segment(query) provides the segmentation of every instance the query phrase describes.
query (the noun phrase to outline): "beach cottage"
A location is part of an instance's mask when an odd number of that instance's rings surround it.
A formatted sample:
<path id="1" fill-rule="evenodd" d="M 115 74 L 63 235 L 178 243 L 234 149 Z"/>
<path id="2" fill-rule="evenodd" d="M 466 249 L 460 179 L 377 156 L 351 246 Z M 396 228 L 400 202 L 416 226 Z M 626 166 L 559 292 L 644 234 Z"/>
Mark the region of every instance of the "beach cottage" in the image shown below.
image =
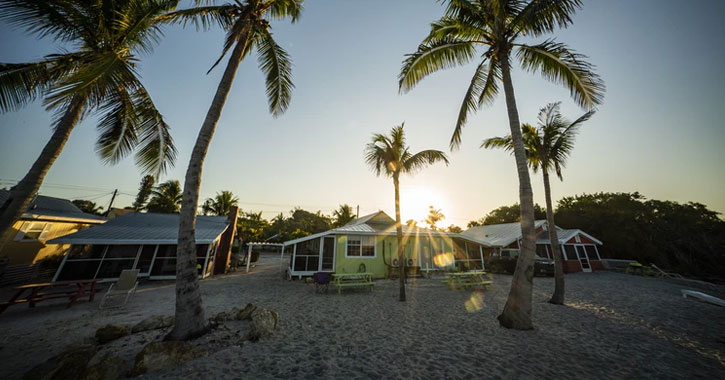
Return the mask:
<path id="1" fill-rule="evenodd" d="M 604 269 L 597 246 L 603 244 L 601 241 L 579 229 L 565 229 L 555 226 L 564 258 L 563 266 L 566 273 L 579 272 L 590 272 Z M 478 226 L 464 231 L 460 235 L 467 238 L 487 245 L 494 248 L 485 250 L 485 257 L 487 260 L 489 256 L 506 256 L 513 257 L 518 255 L 522 238 L 520 222 L 502 224 Z M 536 249 L 537 255 L 543 258 L 553 259 L 547 221 L 538 219 L 535 223 L 536 233 Z"/>
<path id="2" fill-rule="evenodd" d="M 40 263 L 45 259 L 64 254 L 70 246 L 66 245 L 49 244 L 48 240 L 78 231 L 91 226 L 104 223 L 107 219 L 100 216 L 85 213 L 69 201 L 65 199 L 43 196 L 35 197 L 21 217 L 12 227 L 9 233 L 3 236 L 5 243 L 0 253 L 0 274 L 0 285 L 47 279 L 45 271 Z M 9 191 L 0 189 L 0 205 L 4 204 L 9 196 Z"/>
<path id="3" fill-rule="evenodd" d="M 288 257 L 286 274 L 287 278 L 309 276 L 317 272 L 354 273 L 361 271 L 372 273 L 375 278 L 382 278 L 388 276 L 398 267 L 395 221 L 382 210 L 350 221 L 344 226 L 316 234 L 285 242 L 282 254 L 283 258 Z M 403 242 L 406 265 L 414 270 L 426 271 L 441 268 L 484 269 L 483 257 L 485 245 L 457 234 L 404 225 L 403 230 Z"/>
<path id="4" fill-rule="evenodd" d="M 179 214 L 128 213 L 110 220 L 106 223 L 49 241 L 52 244 L 69 244 L 70 248 L 55 276 L 54 281 L 89 279 L 108 280 L 116 280 L 123 269 L 139 269 L 139 276 L 153 280 L 158 279 L 174 279 L 176 271 L 176 249 L 178 237 L 179 221 Z M 229 251 L 234 235 L 234 229 L 236 212 L 233 217 L 215 216 L 197 216 L 195 233 L 198 269 L 202 278 L 210 276 L 215 267 L 225 267 L 228 263 Z"/>

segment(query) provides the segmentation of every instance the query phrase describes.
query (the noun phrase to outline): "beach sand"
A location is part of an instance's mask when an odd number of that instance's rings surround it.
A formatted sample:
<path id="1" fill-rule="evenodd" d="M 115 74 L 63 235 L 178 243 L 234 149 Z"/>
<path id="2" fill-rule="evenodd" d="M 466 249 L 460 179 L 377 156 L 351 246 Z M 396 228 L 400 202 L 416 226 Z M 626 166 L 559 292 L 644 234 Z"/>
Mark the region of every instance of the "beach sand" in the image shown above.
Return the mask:
<path id="1" fill-rule="evenodd" d="M 201 286 L 207 316 L 249 303 L 279 312 L 280 324 L 275 335 L 252 344 L 212 347 L 210 354 L 173 369 L 143 375 L 143 379 L 342 378 L 554 378 L 725 378 L 725 308 L 683 298 L 679 291 L 685 287 L 660 279 L 606 272 L 571 274 L 566 276 L 566 306 L 557 306 L 546 303 L 553 289 L 553 278 L 534 278 L 533 331 L 517 331 L 501 328 L 495 318 L 503 309 L 512 276 L 497 275 L 488 291 L 449 291 L 441 282 L 441 278 L 408 280 L 408 302 L 398 302 L 398 285 L 396 280 L 377 280 L 373 291 L 346 291 L 341 296 L 331 289 L 328 294 L 316 294 L 313 286 L 300 281 L 281 280 L 278 258 L 263 256 L 252 274 L 237 273 L 202 281 Z M 0 316 L 0 379 L 20 379 L 24 372 L 73 344 L 92 336 L 96 329 L 109 323 L 130 325 L 152 315 L 174 314 L 174 283 L 149 282 L 120 310 L 98 310 L 99 297 L 92 303 L 83 300 L 68 310 L 63 303 L 40 303 L 33 310 L 24 305 L 13 306 Z M 162 330 L 129 336 L 107 346 L 129 360 L 144 344 L 161 337 Z M 722 288 L 707 293 L 725 299 Z M 9 288 L 0 291 L 3 300 L 10 296 Z"/>

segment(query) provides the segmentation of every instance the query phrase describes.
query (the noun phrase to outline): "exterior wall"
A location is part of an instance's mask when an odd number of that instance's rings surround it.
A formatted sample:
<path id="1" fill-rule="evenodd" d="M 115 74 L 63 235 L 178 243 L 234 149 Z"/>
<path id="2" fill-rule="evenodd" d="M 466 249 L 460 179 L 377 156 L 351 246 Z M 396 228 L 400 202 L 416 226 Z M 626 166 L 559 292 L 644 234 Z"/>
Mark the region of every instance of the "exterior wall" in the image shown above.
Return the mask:
<path id="1" fill-rule="evenodd" d="M 382 251 L 383 247 L 383 238 L 380 236 L 376 237 L 376 252 L 375 257 L 357 258 L 359 257 L 345 257 L 346 253 L 347 235 L 339 235 L 337 238 L 337 247 L 335 267 L 335 273 L 357 273 L 361 263 L 364 264 L 368 273 L 372 273 L 375 278 L 382 278 L 387 276 L 387 267 L 383 261 Z"/>
<path id="2" fill-rule="evenodd" d="M 366 271 L 373 274 L 375 278 L 383 278 L 389 275 L 389 267 L 397 257 L 397 238 L 393 236 L 376 236 L 376 256 L 364 258 L 345 256 L 347 240 L 347 235 L 337 235 L 337 250 L 335 260 L 335 273 L 357 273 L 361 263 L 365 265 Z M 431 254 L 432 257 L 440 253 L 453 253 L 453 240 L 448 238 L 439 236 L 422 237 L 414 236 L 404 238 L 404 250 L 405 260 L 412 259 L 414 266 L 419 266 L 426 267 L 419 262 L 419 254 L 421 243 L 425 244 L 429 241 L 432 247 Z M 441 252 L 441 244 L 444 250 Z"/>
<path id="3" fill-rule="evenodd" d="M 590 265 L 593 271 L 605 270 L 604 264 L 599 260 L 592 260 L 591 262 L 590 260 Z"/>
<path id="4" fill-rule="evenodd" d="M 565 273 L 571 273 L 582 272 L 581 263 L 577 260 L 564 260 L 563 263 L 563 268 Z"/>
<path id="5" fill-rule="evenodd" d="M 91 225 L 91 224 L 48 221 L 50 228 L 48 232 L 41 241 L 36 240 L 32 241 L 14 241 L 15 238 L 25 221 L 22 220 L 15 223 L 10 233 L 6 236 L 7 242 L 0 253 L 0 258 L 8 258 L 10 261 L 9 265 L 35 263 L 49 256 L 66 253 L 71 246 L 68 244 L 63 245 L 55 244 L 45 244 L 46 241 L 69 234 L 74 233 Z M 37 220 L 37 222 L 46 222 L 41 220 Z"/>

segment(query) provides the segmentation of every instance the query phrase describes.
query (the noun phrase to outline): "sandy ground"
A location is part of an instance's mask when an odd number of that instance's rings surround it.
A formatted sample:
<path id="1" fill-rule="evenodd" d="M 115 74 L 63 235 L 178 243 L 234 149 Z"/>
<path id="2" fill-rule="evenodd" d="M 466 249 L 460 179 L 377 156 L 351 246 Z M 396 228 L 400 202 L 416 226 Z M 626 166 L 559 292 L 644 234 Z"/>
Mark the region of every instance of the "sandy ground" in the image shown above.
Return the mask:
<path id="1" fill-rule="evenodd" d="M 198 378 L 203 379 L 272 378 L 507 378 L 585 378 L 725 378 L 725 308 L 680 297 L 681 286 L 659 279 L 604 272 L 567 275 L 567 306 L 556 306 L 545 303 L 553 289 L 553 278 L 535 278 L 533 331 L 514 331 L 500 328 L 495 318 L 502 309 L 510 284 L 511 276 L 495 275 L 493 286 L 485 292 L 447 290 L 440 278 L 409 280 L 408 303 L 397 302 L 397 281 L 377 280 L 374 291 L 351 291 L 339 296 L 336 292 L 316 294 L 312 285 L 280 279 L 278 259 L 264 257 L 253 273 L 230 275 L 201 282 L 207 316 L 250 303 L 280 312 L 280 328 L 276 334 L 259 342 L 227 347 L 177 368 L 142 376 L 146 379 Z M 96 329 L 108 323 L 135 323 L 150 315 L 173 314 L 174 284 L 153 282 L 144 285 L 123 310 L 98 310 L 99 299 L 66 309 L 62 303 L 40 303 L 34 310 L 18 304 L 0 315 L 0 379 L 22 378 L 22 373 L 73 344 L 93 335 Z M 160 331 L 126 337 L 110 347 L 130 359 L 144 344 L 160 337 Z M 725 298 L 722 288 L 709 294 Z M 0 298 L 10 297 L 9 289 L 2 289 Z M 483 301 L 480 310 L 474 307 L 477 296 Z"/>

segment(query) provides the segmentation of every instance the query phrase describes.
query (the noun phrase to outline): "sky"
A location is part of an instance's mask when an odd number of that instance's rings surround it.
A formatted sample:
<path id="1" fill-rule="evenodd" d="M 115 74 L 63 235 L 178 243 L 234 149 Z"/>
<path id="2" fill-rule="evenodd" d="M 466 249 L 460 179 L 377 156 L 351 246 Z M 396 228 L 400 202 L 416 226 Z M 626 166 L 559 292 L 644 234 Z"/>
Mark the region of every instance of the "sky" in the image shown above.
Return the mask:
<path id="1" fill-rule="evenodd" d="M 393 183 L 389 178 L 377 178 L 363 161 L 363 149 L 373 133 L 385 133 L 403 121 L 411 150 L 440 149 L 446 152 L 460 105 L 476 64 L 434 73 L 406 95 L 398 93 L 397 77 L 405 54 L 413 52 L 444 9 L 434 0 L 308 0 L 298 23 L 272 22 L 274 37 L 292 56 L 295 88 L 289 110 L 277 119 L 269 115 L 263 78 L 254 55 L 241 63 L 204 165 L 201 200 L 225 189 L 238 196 L 243 211 L 261 211 L 268 218 L 297 206 L 329 214 L 343 202 L 359 208 L 361 215 L 382 210 L 394 215 Z M 671 0 L 588 0 L 574 18 L 574 24 L 549 36 L 588 56 L 607 85 L 605 100 L 592 119 L 583 126 L 561 181 L 552 182 L 553 200 L 584 193 L 637 191 L 652 199 L 701 202 L 717 212 L 725 212 L 725 131 L 720 113 L 725 107 L 725 73 L 721 68 L 725 58 L 725 24 L 720 21 L 725 2 L 718 0 L 686 2 Z M 493 104 L 468 119 L 460 149 L 450 153 L 450 165 L 437 164 L 417 174 L 401 178 L 402 220 L 424 218 L 430 204 L 440 209 L 447 218 L 438 225 L 464 225 L 497 207 L 518 202 L 518 180 L 513 157 L 504 151 L 479 149 L 483 139 L 507 134 L 509 130 L 503 95 Z M 221 75 L 221 66 L 205 75 L 221 51 L 225 33 L 219 30 L 206 32 L 170 27 L 153 53 L 140 56 L 139 72 L 155 103 L 167 121 L 179 152 L 176 166 L 161 178 L 183 180 L 193 144 Z M 104 165 L 95 153 L 95 118 L 91 115 L 75 128 L 62 154 L 48 173 L 40 194 L 76 199 L 88 199 L 107 207 L 113 189 L 120 190 L 114 206 L 130 206 L 142 175 L 131 157 L 114 166 Z M 0 115 L 0 187 L 10 186 L 24 175 L 49 138 L 52 115 L 38 102 L 18 111 Z M 562 113 L 572 120 L 584 113 L 561 86 L 520 70 L 513 70 L 513 81 L 521 122 L 535 122 L 538 110 L 548 103 L 562 101 Z M 39 40 L 0 21 L 0 62 L 27 62 L 60 51 L 52 40 Z M 542 178 L 537 174 L 531 176 L 536 203 L 544 204 Z"/>

